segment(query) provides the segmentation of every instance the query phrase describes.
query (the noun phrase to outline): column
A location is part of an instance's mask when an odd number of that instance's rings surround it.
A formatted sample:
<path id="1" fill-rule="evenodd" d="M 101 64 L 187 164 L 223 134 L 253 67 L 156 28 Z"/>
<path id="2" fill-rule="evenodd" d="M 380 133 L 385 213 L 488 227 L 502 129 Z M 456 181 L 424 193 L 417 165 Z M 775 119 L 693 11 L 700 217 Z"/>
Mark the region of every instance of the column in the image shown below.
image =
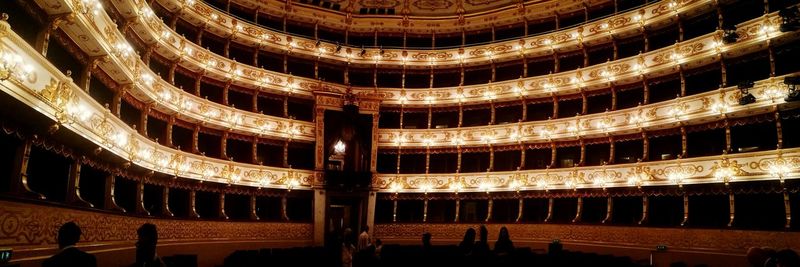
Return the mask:
<path id="1" fill-rule="evenodd" d="M 137 182 L 136 189 L 136 203 L 135 205 L 136 209 L 136 213 L 146 215 L 144 216 L 149 216 L 151 215 L 149 211 L 145 209 L 144 202 L 144 184 L 142 180 L 141 180 Z"/>
<path id="2" fill-rule="evenodd" d="M 313 246 L 320 246 L 324 245 L 324 242 L 326 233 L 325 222 L 326 200 L 326 194 L 324 189 L 320 188 L 314 190 L 314 198 L 313 207 L 314 211 L 313 216 L 314 223 L 313 238 Z"/>
<path id="3" fill-rule="evenodd" d="M 219 219 L 228 220 L 229 218 L 226 213 L 225 210 L 225 198 L 226 194 L 223 192 L 219 194 L 218 214 Z"/>
<path id="4" fill-rule="evenodd" d="M 174 217 L 174 215 L 171 211 L 169 207 L 169 194 L 170 190 L 169 186 L 164 186 L 162 190 L 162 201 L 161 205 L 162 207 L 161 211 L 161 215 L 165 217 Z"/>
<path id="5" fill-rule="evenodd" d="M 251 195 L 250 197 L 249 206 L 249 216 L 250 220 L 260 220 L 260 219 L 257 214 L 257 198 L 255 195 Z"/>
<path id="6" fill-rule="evenodd" d="M 189 217 L 192 218 L 200 218 L 200 215 L 197 213 L 196 208 L 196 191 L 192 189 L 189 193 Z"/>
<path id="7" fill-rule="evenodd" d="M 80 159 L 76 159 L 71 163 L 70 167 L 67 187 L 66 202 L 70 204 L 80 205 L 78 206 L 94 207 L 92 204 L 86 201 L 81 197 L 80 192 L 80 185 L 81 161 Z"/>
<path id="8" fill-rule="evenodd" d="M 10 189 L 13 194 L 28 196 L 38 199 L 44 200 L 45 196 L 32 190 L 28 184 L 28 178 L 27 171 L 30 160 L 30 155 L 32 147 L 32 141 L 29 139 L 25 139 L 17 148 L 15 152 L 13 171 L 14 178 L 13 176 L 10 182 Z"/>
<path id="9" fill-rule="evenodd" d="M 109 210 L 115 211 L 126 212 L 124 208 L 119 207 L 116 202 L 115 195 L 115 184 L 116 176 L 112 174 L 108 174 L 105 179 L 105 194 L 104 209 Z"/>

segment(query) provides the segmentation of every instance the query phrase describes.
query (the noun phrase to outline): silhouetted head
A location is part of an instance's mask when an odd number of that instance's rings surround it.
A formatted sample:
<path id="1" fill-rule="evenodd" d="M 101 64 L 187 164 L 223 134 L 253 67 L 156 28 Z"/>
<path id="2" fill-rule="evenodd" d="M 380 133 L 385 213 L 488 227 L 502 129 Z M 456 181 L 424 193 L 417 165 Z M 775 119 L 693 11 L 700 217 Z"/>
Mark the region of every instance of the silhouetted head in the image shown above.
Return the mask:
<path id="1" fill-rule="evenodd" d="M 382 244 L 382 240 L 380 239 L 376 239 L 375 241 L 375 245 L 377 246 L 381 246 Z"/>
<path id="2" fill-rule="evenodd" d="M 79 240 L 82 233 L 80 227 L 74 222 L 67 222 L 60 227 L 58 231 L 58 235 L 57 239 L 58 239 L 59 248 L 63 248 L 71 245 L 75 245 Z"/>
<path id="3" fill-rule="evenodd" d="M 430 233 L 426 232 L 422 234 L 422 242 L 424 247 L 429 247 L 431 244 L 431 240 L 432 236 Z"/>
<path id="4" fill-rule="evenodd" d="M 479 241 L 482 242 L 487 242 L 488 238 L 488 230 L 485 225 L 481 225 L 479 229 Z"/>
<path id="5" fill-rule="evenodd" d="M 467 244 L 471 244 L 475 242 L 476 232 L 473 228 L 468 228 L 470 229 L 467 229 L 463 239 L 462 242 L 462 243 Z"/>
<path id="6" fill-rule="evenodd" d="M 369 230 L 369 226 L 365 225 L 363 228 L 363 232 L 368 232 Z"/>
<path id="7" fill-rule="evenodd" d="M 138 240 L 136 244 L 136 262 L 147 262 L 151 261 L 155 258 L 156 254 L 156 248 L 158 237 L 156 226 L 154 224 L 146 223 L 141 226 L 137 231 L 138 236 Z"/>
<path id="8" fill-rule="evenodd" d="M 499 232 L 498 241 L 505 241 L 510 240 L 510 236 L 508 231 L 506 227 L 502 227 Z"/>
<path id="9" fill-rule="evenodd" d="M 777 262 L 777 267 L 800 267 L 800 256 L 794 251 L 790 249 L 785 249 L 777 252 L 774 256 Z"/>
<path id="10" fill-rule="evenodd" d="M 351 228 L 345 228 L 342 233 L 342 240 L 345 245 L 350 245 L 354 243 L 353 240 L 353 232 Z"/>

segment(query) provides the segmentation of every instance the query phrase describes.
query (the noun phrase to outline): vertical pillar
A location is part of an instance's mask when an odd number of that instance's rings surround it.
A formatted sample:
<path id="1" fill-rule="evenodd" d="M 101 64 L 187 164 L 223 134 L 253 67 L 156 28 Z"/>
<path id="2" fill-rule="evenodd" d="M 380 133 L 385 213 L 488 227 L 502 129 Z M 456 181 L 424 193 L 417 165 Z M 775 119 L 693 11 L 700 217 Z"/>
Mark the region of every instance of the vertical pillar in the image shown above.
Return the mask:
<path id="1" fill-rule="evenodd" d="M 612 219 L 613 209 L 613 198 L 610 196 L 608 196 L 607 199 L 607 210 L 605 218 L 603 219 L 601 223 L 603 224 L 610 223 Z"/>
<path id="2" fill-rule="evenodd" d="M 200 153 L 199 148 L 199 136 L 200 126 L 196 124 L 193 130 L 192 137 L 192 144 L 191 151 L 194 153 Z"/>
<path id="3" fill-rule="evenodd" d="M 13 193 L 18 195 L 29 196 L 33 198 L 44 200 L 45 196 L 32 190 L 28 184 L 28 178 L 27 171 L 30 160 L 30 155 L 32 147 L 32 140 L 26 138 L 17 148 L 15 152 L 13 171 L 13 176 L 10 182 L 10 188 Z"/>
<path id="4" fill-rule="evenodd" d="M 683 198 L 683 220 L 680 224 L 680 226 L 686 226 L 688 222 L 689 216 L 689 201 L 688 194 L 685 192 L 684 191 Z"/>
<path id="5" fill-rule="evenodd" d="M 291 220 L 290 219 L 288 215 L 288 211 L 287 204 L 288 200 L 286 194 L 284 194 L 284 195 L 281 199 L 281 210 L 282 220 L 287 222 Z"/>
<path id="6" fill-rule="evenodd" d="M 791 204 L 789 196 L 789 192 L 784 187 L 783 194 L 784 205 L 785 215 L 785 224 L 784 228 L 788 230 L 791 226 Z"/>
<path id="7" fill-rule="evenodd" d="M 324 117 L 325 109 L 321 108 L 316 108 L 315 111 L 315 127 L 316 132 L 315 139 L 315 170 L 320 171 L 324 170 L 324 157 L 325 153 L 324 140 L 324 126 L 325 128 Z M 375 135 L 377 131 L 373 131 L 373 135 Z"/>
<path id="8" fill-rule="evenodd" d="M 378 139 L 378 131 L 380 112 L 375 112 L 377 113 L 373 114 L 371 144 L 374 144 L 371 146 L 370 163 L 370 171 L 373 173 L 377 173 L 377 165 L 378 145 L 377 147 Z"/>
<path id="9" fill-rule="evenodd" d="M 259 216 L 257 214 L 257 199 L 256 195 L 252 195 L 250 196 L 249 205 L 249 216 L 250 220 L 260 220 Z M 315 228 L 315 232 L 316 234 L 316 230 Z"/>
<path id="10" fill-rule="evenodd" d="M 170 116 L 167 123 L 165 131 L 165 146 L 169 147 L 173 147 L 173 131 L 175 122 L 175 118 L 174 116 Z"/>
<path id="11" fill-rule="evenodd" d="M 66 201 L 67 203 L 82 206 L 91 207 L 95 206 L 86 201 L 81 197 L 80 193 L 80 189 L 81 163 L 81 159 L 73 160 L 70 166 L 67 188 Z"/>
<path id="12" fill-rule="evenodd" d="M 460 218 L 460 198 L 459 198 L 457 193 L 456 192 L 455 209 L 455 217 L 453 222 L 458 223 Z"/>
<path id="13" fill-rule="evenodd" d="M 649 139 L 647 133 L 648 132 L 642 131 L 641 133 L 643 146 L 642 157 L 641 161 L 648 161 L 649 159 Z"/>
<path id="14" fill-rule="evenodd" d="M 126 90 L 125 86 L 121 86 L 116 90 L 114 92 L 114 96 L 113 94 L 112 102 L 109 107 L 112 114 L 118 118 L 122 118 L 120 117 L 120 113 L 122 102 L 122 97 L 124 93 L 125 95 Z"/>
<path id="15" fill-rule="evenodd" d="M 200 73 L 199 73 L 195 79 L 194 87 L 193 90 L 195 95 L 202 98 L 201 93 L 201 88 L 202 78 L 204 74 L 202 72 Z"/>
<path id="16" fill-rule="evenodd" d="M 78 80 L 78 84 L 87 94 L 90 90 L 91 80 L 92 71 L 96 68 L 99 58 L 95 57 L 88 60 L 87 64 L 83 66 Z M 103 102 L 99 104 L 104 104 Z"/>
<path id="17" fill-rule="evenodd" d="M 493 204 L 493 200 L 490 194 L 487 194 L 488 198 L 487 212 L 487 216 L 484 221 L 484 222 L 489 223 L 492 217 Z"/>
<path id="18" fill-rule="evenodd" d="M 197 219 L 201 217 L 200 216 L 197 212 L 196 207 L 196 191 L 192 189 L 189 193 L 189 217 Z"/>
<path id="19" fill-rule="evenodd" d="M 727 225 L 728 227 L 732 227 L 734 222 L 735 216 L 735 197 L 733 192 L 731 191 L 730 190 L 728 194 L 729 200 L 729 221 Z"/>
<path id="20" fill-rule="evenodd" d="M 423 202 L 423 213 L 422 222 L 425 223 L 427 222 L 428 208 L 429 201 L 427 192 L 423 195 L 425 195 Z"/>
<path id="21" fill-rule="evenodd" d="M 104 209 L 109 210 L 115 211 L 126 212 L 124 208 L 119 207 L 116 202 L 115 195 L 115 184 L 116 176 L 112 174 L 107 174 L 105 180 L 105 194 Z"/>
<path id="22" fill-rule="evenodd" d="M 149 216 L 151 215 L 149 211 L 145 208 L 144 199 L 144 184 L 143 180 L 139 180 L 137 183 L 136 188 L 135 205 L 136 213 L 146 215 L 144 216 Z"/>
<path id="23" fill-rule="evenodd" d="M 377 194 L 375 191 L 371 191 L 368 196 L 367 205 L 367 211 L 366 224 L 369 228 L 370 229 L 375 229 L 374 226 L 375 210 Z"/>
<path id="24" fill-rule="evenodd" d="M 138 128 L 140 134 L 146 137 L 148 137 L 147 130 L 148 119 L 148 115 L 150 111 L 150 107 L 148 106 L 144 108 L 140 114 L 140 119 L 139 124 L 140 124 Z"/>
<path id="25" fill-rule="evenodd" d="M 161 211 L 161 215 L 165 217 L 174 217 L 174 215 L 171 211 L 169 207 L 169 196 L 170 190 L 169 186 L 163 186 L 162 193 Z"/>
<path id="26" fill-rule="evenodd" d="M 515 220 L 515 223 L 519 223 L 521 222 L 523 217 L 524 203 L 524 199 L 520 196 L 518 200 L 518 211 L 517 216 Z"/>
<path id="27" fill-rule="evenodd" d="M 36 35 L 35 49 L 40 52 L 43 56 L 47 55 L 50 37 L 53 31 L 57 29 L 64 20 L 65 15 L 59 15 L 55 16 L 48 17 L 47 25 Z"/>
<path id="28" fill-rule="evenodd" d="M 642 198 L 642 216 L 638 223 L 639 225 L 643 225 L 647 223 L 648 219 L 648 209 L 649 203 L 647 195 L 643 195 Z"/>
<path id="29" fill-rule="evenodd" d="M 558 96 L 554 94 L 552 94 L 553 108 L 553 110 L 551 118 L 553 119 L 557 119 L 559 116 L 559 107 Z"/>
<path id="30" fill-rule="evenodd" d="M 168 75 L 167 78 L 170 83 L 174 85 L 175 83 L 175 76 L 177 65 L 177 63 L 176 62 L 172 62 L 169 67 L 168 71 Z"/>
<path id="31" fill-rule="evenodd" d="M 229 133 L 230 132 L 227 131 L 223 132 L 221 137 L 220 140 L 220 157 L 223 159 L 229 159 L 227 152 L 227 140 L 229 137 Z"/>
<path id="32" fill-rule="evenodd" d="M 548 200 L 548 206 L 547 215 L 545 219 L 544 220 L 545 223 L 550 222 L 552 219 L 553 210 L 554 200 L 551 196 Z"/>
<path id="33" fill-rule="evenodd" d="M 226 194 L 223 192 L 222 191 L 219 195 L 219 197 L 218 202 L 219 200 L 218 209 L 218 216 L 220 219 L 227 220 L 229 219 L 225 211 L 225 198 Z"/>
<path id="34" fill-rule="evenodd" d="M 260 165 L 263 163 L 258 160 L 258 137 L 254 135 L 253 140 L 251 146 L 251 163 L 253 164 Z"/>
<path id="35" fill-rule="evenodd" d="M 583 201 L 582 197 L 579 196 L 577 200 L 577 209 L 576 214 L 573 220 L 572 219 L 572 223 L 576 223 L 581 221 L 581 220 Z"/>

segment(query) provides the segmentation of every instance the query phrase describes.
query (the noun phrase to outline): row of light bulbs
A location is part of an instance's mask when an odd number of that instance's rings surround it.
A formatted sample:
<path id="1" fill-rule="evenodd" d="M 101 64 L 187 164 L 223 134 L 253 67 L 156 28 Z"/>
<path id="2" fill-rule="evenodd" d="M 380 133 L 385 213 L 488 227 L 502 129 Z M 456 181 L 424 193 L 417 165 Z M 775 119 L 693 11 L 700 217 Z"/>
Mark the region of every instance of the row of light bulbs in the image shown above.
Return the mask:
<path id="1" fill-rule="evenodd" d="M 557 87 L 551 83 L 545 83 L 541 86 L 544 91 L 553 93 L 557 92 Z M 616 78 L 612 72 L 608 71 L 602 71 L 601 74 L 608 82 L 613 82 Z M 514 87 L 513 91 L 519 95 L 526 95 L 530 89 L 525 86 L 520 87 Z M 484 98 L 489 100 L 497 98 L 497 92 L 493 92 L 492 90 L 487 90 L 484 93 Z M 677 64 L 682 64 L 684 60 L 682 55 L 678 53 L 674 53 L 671 57 Z M 435 104 L 438 97 L 432 94 L 425 97 L 424 102 L 430 104 Z M 641 73 L 639 74 L 648 72 L 648 67 L 643 64 L 637 64 L 633 67 Z M 577 86 L 583 87 L 582 77 L 575 77 L 571 79 L 571 83 Z M 763 34 L 767 35 L 776 30 L 774 26 L 764 26 Z M 401 104 L 405 104 L 408 100 L 402 93 L 396 98 Z M 454 95 L 457 101 L 463 102 L 466 98 L 463 93 Z M 713 46 L 719 46 L 718 50 L 723 49 L 724 43 L 716 41 Z M 285 86 L 285 90 L 289 92 L 293 92 L 295 87 L 290 85 Z M 237 68 L 230 71 L 233 73 L 241 73 L 240 69 Z M 672 2 L 670 6 L 677 6 L 681 4 L 677 2 Z M 208 65 L 212 67 L 216 63 L 214 59 L 208 61 L 214 64 Z M 492 52 L 488 49 L 485 53 L 490 55 Z M 162 35 L 168 35 L 169 30 L 164 30 L 165 34 Z M 641 21 L 641 16 L 636 19 L 634 20 Z M 430 57 L 431 61 L 435 59 L 435 57 Z M 264 81 L 265 85 L 268 81 Z M 573 36 L 576 38 L 580 36 Z M 190 51 L 192 49 L 187 47 Z"/>
<path id="2" fill-rule="evenodd" d="M 339 54 L 342 50 L 340 45 L 333 46 L 331 45 L 322 46 L 319 40 L 316 44 L 317 55 L 320 56 L 328 52 L 334 54 Z M 383 57 L 383 48 L 374 53 L 368 53 L 363 47 L 360 54 L 362 57 L 368 54 L 373 55 L 371 57 L 375 64 L 379 64 Z M 638 23 L 642 28 L 646 22 L 641 13 L 645 13 L 646 9 L 640 9 L 631 18 L 632 23 Z M 680 1 L 671 1 L 666 5 L 670 9 L 677 15 L 683 3 Z M 567 34 L 568 38 L 560 41 L 562 43 L 581 39 L 581 32 L 572 32 Z M 613 34 L 613 28 L 609 22 L 602 22 L 599 26 L 600 29 L 609 33 L 607 34 Z M 236 20 L 238 23 L 234 26 L 230 30 L 236 33 L 244 32 L 244 27 L 242 24 L 248 23 Z M 541 45 L 552 47 L 556 44 L 555 37 L 542 39 Z M 491 49 L 487 49 L 482 53 L 478 53 L 478 57 L 483 56 L 493 60 L 495 54 Z M 183 0 L 183 8 L 190 7 L 195 7 L 197 3 L 193 0 Z M 347 58 L 348 62 L 355 57 L 352 49 L 347 49 L 343 57 Z M 209 15 L 208 19 L 215 21 L 219 20 L 222 16 L 213 11 Z M 462 64 L 467 57 L 461 51 L 454 56 Z M 153 16 L 145 14 L 153 14 L 146 5 L 140 13 L 149 18 Z M 298 46 L 296 42 L 288 41 L 286 50 L 290 51 Z M 274 33 L 269 32 L 263 34 L 260 38 L 266 41 L 271 39 Z M 431 65 L 435 65 L 437 60 L 435 56 L 429 56 L 427 59 Z M 521 45 L 513 45 L 511 52 L 524 50 Z M 404 66 L 408 61 L 407 55 L 400 58 Z M 525 44 L 523 37 L 520 41 Z M 253 28 L 258 26 L 251 25 Z M 225 15 L 223 12 L 219 14 Z"/>
<path id="3" fill-rule="evenodd" d="M 445 189 L 456 194 L 470 188 L 475 189 L 480 192 L 535 190 L 547 190 L 560 188 L 567 189 L 592 188 L 600 188 L 605 189 L 611 186 L 623 184 L 629 186 L 641 187 L 649 185 L 648 181 L 655 181 L 652 172 L 639 167 L 633 167 L 624 183 L 616 182 L 613 174 L 603 171 L 596 173 L 589 179 L 578 178 L 578 173 L 574 172 L 562 183 L 563 187 L 557 187 L 557 184 L 548 181 L 550 174 L 538 178 L 531 184 L 528 176 L 519 172 L 509 176 L 507 183 L 503 184 L 500 178 L 487 176 L 479 179 L 475 186 L 467 186 L 458 174 L 446 184 L 440 186 L 436 179 L 426 178 L 416 182 L 416 188 L 407 186 L 405 182 L 400 181 L 400 176 L 396 177 L 394 182 L 389 183 L 386 189 L 393 194 L 415 189 L 412 193 L 420 191 L 427 193 L 436 190 Z M 740 168 L 736 162 L 723 159 L 715 163 L 711 175 L 714 180 L 727 185 L 732 182 L 738 181 L 738 177 L 742 177 Z M 665 167 L 664 173 L 666 180 L 675 185 L 682 187 L 687 180 L 693 178 L 698 172 L 696 167 L 683 165 L 679 162 L 674 166 Z M 778 179 L 782 185 L 786 177 L 797 170 L 790 161 L 779 155 L 777 158 L 766 162 L 766 169 L 769 176 Z"/>
<path id="4" fill-rule="evenodd" d="M 235 184 L 242 182 L 242 169 L 236 166 L 232 161 L 219 170 L 208 162 L 206 158 L 190 163 L 187 155 L 170 151 L 170 148 L 161 148 L 158 144 L 150 145 L 135 133 L 123 126 L 117 127 L 113 121 L 114 117 L 106 110 L 94 108 L 86 97 L 81 97 L 75 92 L 83 92 L 71 83 L 71 79 L 67 76 L 64 80 L 66 84 L 49 85 L 41 91 L 33 90 L 48 100 L 55 111 L 55 117 L 60 125 L 79 125 L 93 133 L 84 136 L 91 139 L 96 136 L 93 140 L 102 147 L 111 150 L 123 152 L 122 157 L 137 165 L 144 166 L 163 173 L 187 177 L 197 175 L 203 180 L 220 180 Z M 0 45 L 0 82 L 8 82 L 16 84 L 22 87 L 40 83 L 36 75 L 41 75 L 39 69 L 48 69 L 37 65 L 36 60 L 23 56 L 25 52 L 17 52 L 13 45 Z M 295 171 L 290 168 L 279 179 L 273 173 L 265 170 L 257 170 L 256 183 L 265 187 L 279 186 L 290 190 L 301 186 L 304 173 Z M 155 78 L 148 74 L 142 76 L 141 83 L 152 84 Z M 290 126 L 287 131 L 291 134 L 300 134 L 296 128 Z M 14 35 L 5 35 L 3 42 L 7 42 Z M 118 46 L 118 50 L 122 51 L 127 50 L 127 46 Z M 24 44 L 23 40 L 14 45 Z M 54 126 L 53 130 L 57 130 L 59 126 Z"/>
<path id="5" fill-rule="evenodd" d="M 571 123 L 560 132 L 548 127 L 538 130 L 537 135 L 541 138 L 549 140 L 560 133 L 568 134 L 572 136 L 580 136 L 582 131 L 597 130 L 607 133 L 615 129 L 611 118 L 607 117 L 595 122 L 592 128 L 585 128 L 579 119 Z M 492 131 L 485 132 L 479 136 L 480 142 L 487 144 L 493 144 L 502 139 L 518 141 L 524 141 L 524 136 L 519 129 L 507 131 L 507 138 L 503 138 Z M 682 121 L 687 119 L 687 113 L 688 107 L 685 103 L 678 102 L 668 109 L 667 115 L 676 121 Z M 774 102 L 780 99 L 786 95 L 786 89 L 773 84 L 765 87 L 764 92 L 764 96 Z M 720 114 L 725 114 L 731 111 L 731 106 L 721 99 L 708 106 L 708 110 Z M 633 113 L 624 124 L 629 124 L 636 125 L 640 127 L 644 125 L 648 122 L 648 118 L 637 113 Z M 466 141 L 459 130 L 453 137 L 448 137 L 446 143 L 450 143 L 454 145 L 464 145 Z M 392 141 L 393 145 L 402 146 L 408 143 L 407 135 L 403 134 L 402 129 Z M 421 141 L 423 146 L 429 147 L 440 145 L 437 141 L 432 138 L 423 138 Z"/>

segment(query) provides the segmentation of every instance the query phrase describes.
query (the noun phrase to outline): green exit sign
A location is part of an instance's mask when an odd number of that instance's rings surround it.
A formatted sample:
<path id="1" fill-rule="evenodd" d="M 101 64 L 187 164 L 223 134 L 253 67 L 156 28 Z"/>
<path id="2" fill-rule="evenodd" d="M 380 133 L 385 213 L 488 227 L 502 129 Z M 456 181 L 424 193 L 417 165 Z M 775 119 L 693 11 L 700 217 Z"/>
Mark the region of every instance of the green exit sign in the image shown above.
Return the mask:
<path id="1" fill-rule="evenodd" d="M 11 248 L 0 248 L 0 263 L 6 263 L 11 260 L 12 250 Z"/>

